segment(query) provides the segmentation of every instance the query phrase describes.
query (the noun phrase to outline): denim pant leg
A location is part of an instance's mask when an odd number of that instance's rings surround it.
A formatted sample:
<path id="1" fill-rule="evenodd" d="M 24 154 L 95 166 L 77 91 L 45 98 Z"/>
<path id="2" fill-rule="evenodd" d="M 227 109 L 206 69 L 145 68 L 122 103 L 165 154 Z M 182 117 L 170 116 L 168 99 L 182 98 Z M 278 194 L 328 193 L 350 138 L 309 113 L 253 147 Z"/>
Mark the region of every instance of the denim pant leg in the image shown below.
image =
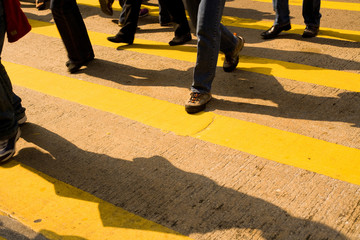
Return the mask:
<path id="1" fill-rule="evenodd" d="M 7 140 L 15 134 L 18 127 L 17 122 L 15 118 L 15 111 L 13 105 L 13 97 L 14 93 L 13 92 L 11 83 L 6 71 L 0 60 L 0 140 Z M 3 46 L 5 35 L 5 28 L 6 30 L 5 21 L 3 7 L 2 3 L 4 2 L 0 1 L 0 54 L 1 54 Z"/>
<path id="2" fill-rule="evenodd" d="M 197 50 L 197 58 L 194 70 L 194 81 L 191 88 L 192 91 L 201 93 L 210 92 L 212 83 L 215 76 L 216 69 L 219 51 L 220 49 L 221 29 L 221 25 L 220 23 L 225 3 L 225 0 L 186 0 L 186 5 L 192 22 L 196 27 L 196 34 L 198 39 Z"/>
<path id="3" fill-rule="evenodd" d="M 304 20 L 304 21 L 307 26 L 318 27 L 320 26 L 320 20 L 321 16 L 320 11 L 320 0 L 303 0 L 303 7 L 302 12 Z"/>
<path id="4" fill-rule="evenodd" d="M 274 25 L 284 25 L 290 22 L 290 17 L 289 4 L 289 0 L 273 0 L 273 6 L 275 13 L 275 18 Z"/>
<path id="5" fill-rule="evenodd" d="M 93 49 L 88 35 L 87 30 L 78 7 L 76 0 L 51 0 L 51 6 L 50 6 L 53 16 L 55 22 L 64 44 L 68 54 L 69 59 L 75 62 L 81 62 L 95 56 L 94 55 Z"/>
<path id="6" fill-rule="evenodd" d="M 220 46 L 220 51 L 226 54 L 233 51 L 235 48 L 237 43 L 237 39 L 231 31 L 222 24 L 220 24 L 221 35 Z"/>

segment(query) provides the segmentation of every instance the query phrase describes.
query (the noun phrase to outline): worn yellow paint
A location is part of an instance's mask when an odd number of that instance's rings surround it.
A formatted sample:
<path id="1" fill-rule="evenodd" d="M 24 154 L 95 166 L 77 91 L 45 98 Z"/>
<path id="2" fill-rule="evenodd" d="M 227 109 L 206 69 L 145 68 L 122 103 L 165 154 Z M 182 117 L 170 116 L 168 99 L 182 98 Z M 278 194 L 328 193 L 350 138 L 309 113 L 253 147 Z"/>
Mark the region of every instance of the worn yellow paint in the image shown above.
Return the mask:
<path id="1" fill-rule="evenodd" d="M 52 178 L 27 166 L 22 165 L 15 161 L 12 161 L 0 167 L 0 209 L 11 209 L 11 216 L 50 239 L 76 239 L 99 240 L 135 239 L 148 240 L 185 240 L 190 238 L 179 234 L 174 231 L 155 223 L 135 215 L 74 187 Z"/>
<path id="2" fill-rule="evenodd" d="M 273 21 L 263 21 L 252 19 L 247 19 L 227 16 L 223 16 L 222 21 L 223 25 L 242 28 L 258 29 L 261 30 L 265 30 L 269 28 L 273 25 Z M 346 41 L 356 42 L 360 42 L 360 31 L 347 30 L 341 29 L 335 29 L 331 28 L 321 27 L 319 33 L 317 37 Z M 291 24 L 292 29 L 285 33 L 292 34 L 303 34 L 304 28 L 305 30 L 305 25 Z"/>
<path id="3" fill-rule="evenodd" d="M 321 8 L 324 9 L 346 10 L 351 11 L 360 11 L 360 4 L 358 3 L 343 2 L 329 1 L 321 1 Z M 290 0 L 289 3 L 289 5 L 300 6 L 302 6 L 302 0 Z M 252 0 L 254 1 L 263 2 L 272 3 L 272 0 Z"/>
<path id="4" fill-rule="evenodd" d="M 0 236 L 0 240 L 8 240 L 4 238 Z"/>
<path id="5" fill-rule="evenodd" d="M 264 30 L 265 30 L 273 25 L 273 21 L 264 21 L 252 19 L 246 19 L 237 17 L 229 16 L 222 16 L 222 23 L 227 26 Z M 340 40 L 360 42 L 360 32 L 358 31 L 347 30 L 339 29 L 325 28 L 321 27 L 318 37 L 323 38 L 327 38 Z M 322 9 L 324 4 L 326 8 L 342 9 L 356 11 L 360 11 L 360 4 L 356 3 L 346 3 L 338 2 L 322 1 L 321 5 Z M 80 4 L 95 7 L 99 7 L 99 2 L 96 0 L 78 0 L 77 2 Z M 292 24 L 292 29 L 288 33 L 298 34 L 302 34 L 304 30 L 305 26 Z M 153 16 L 158 16 L 158 7 L 154 6 L 150 6 L 146 5 L 149 10 L 149 14 Z M 114 3 L 113 8 L 114 10 L 121 11 L 119 4 Z M 273 0 L 254 0 L 257 1 L 270 2 Z M 295 0 L 297 1 L 292 1 L 293 4 L 298 3 L 299 5 L 300 0 Z"/>
<path id="6" fill-rule="evenodd" d="M 321 8 L 328 9 L 342 10 L 355 11 L 360 11 L 360 3 L 341 2 L 333 1 L 321 1 Z M 78 4 L 90 6 L 95 7 L 99 7 L 99 1 L 97 0 L 77 0 Z M 146 5 L 146 4 L 142 6 L 145 7 L 149 9 L 150 11 L 149 10 L 150 15 L 157 16 L 160 9 L 156 6 Z M 302 5 L 303 0 L 289 0 L 289 5 L 299 6 L 303 6 Z M 117 2 L 113 4 L 113 9 L 116 11 L 121 11 L 122 9 Z M 254 1 L 272 3 L 272 0 L 252 0 Z"/>
<path id="7" fill-rule="evenodd" d="M 249 56 L 241 56 L 238 69 L 246 71 L 254 72 L 298 81 L 305 82 L 352 91 L 360 92 L 360 75 L 358 74 L 333 70 L 282 61 Z M 131 51 L 147 54 L 175 59 L 183 61 L 194 62 L 196 61 L 196 47 L 186 46 L 171 47 L 166 43 L 152 41 L 139 39 L 135 39 L 135 44 L 129 46 L 122 44 L 113 43 L 106 40 L 107 35 L 103 33 L 89 32 L 90 37 L 93 44 L 113 48 L 119 48 Z M 32 32 L 52 37 L 60 37 L 55 26 L 53 24 L 32 20 L 29 21 L 33 27 Z M 223 63 L 222 57 L 219 57 L 218 66 L 221 67 Z"/>
<path id="8" fill-rule="evenodd" d="M 179 135 L 189 136 L 235 149 L 278 162 L 312 171 L 345 181 L 360 185 L 360 150 L 320 140 L 297 134 L 276 129 L 261 125 L 206 112 L 193 115 L 186 114 L 184 107 L 164 101 L 115 89 L 108 87 L 59 75 L 32 68 L 11 63 L 5 63 L 7 69 L 14 84 L 57 97 L 119 115 L 165 131 L 171 131 Z M 78 94 L 84 92 L 88 94 Z"/>

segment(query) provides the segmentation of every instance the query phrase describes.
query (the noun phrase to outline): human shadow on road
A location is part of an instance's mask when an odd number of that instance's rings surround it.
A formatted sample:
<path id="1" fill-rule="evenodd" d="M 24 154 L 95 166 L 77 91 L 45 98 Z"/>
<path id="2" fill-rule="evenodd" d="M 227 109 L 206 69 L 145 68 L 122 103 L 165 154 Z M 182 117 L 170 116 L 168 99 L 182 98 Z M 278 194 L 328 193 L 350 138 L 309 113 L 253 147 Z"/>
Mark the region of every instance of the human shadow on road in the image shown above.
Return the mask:
<path id="1" fill-rule="evenodd" d="M 236 75 L 231 78 L 227 79 L 222 78 L 214 84 L 213 88 L 217 89 L 216 94 L 227 96 L 237 96 L 238 100 L 215 99 L 208 106 L 208 110 L 212 110 L 219 109 L 227 111 L 235 111 L 253 113 L 292 119 L 301 119 L 317 121 L 325 121 L 350 123 L 352 127 L 360 128 L 360 106 L 356 103 L 360 101 L 360 93 L 347 91 L 338 93 L 336 97 L 320 96 L 314 92 L 314 94 L 308 93 L 304 94 L 297 91 L 295 85 L 294 89 L 286 90 L 282 84 L 272 75 L 270 68 L 250 69 L 255 72 L 245 72 L 240 70 Z M 261 104 L 251 103 L 249 99 L 269 101 L 272 104 Z M 335 93 L 339 91 L 334 89 L 331 92 Z M 256 72 L 262 72 L 267 74 L 260 74 Z M 297 86 L 300 90 L 302 86 Z M 237 74 L 242 76 L 238 77 Z"/>
<path id="2" fill-rule="evenodd" d="M 312 70 L 306 67 L 310 66 L 313 67 L 321 68 L 325 70 L 335 70 L 340 71 L 351 70 L 360 71 L 360 62 L 353 60 L 339 58 L 328 54 L 321 53 L 322 49 L 321 47 L 316 48 L 306 47 L 305 46 L 300 50 L 283 50 L 268 48 L 246 46 L 241 53 L 244 57 L 241 61 L 245 62 L 248 60 L 245 56 L 251 56 L 264 59 L 264 64 L 274 62 L 278 65 L 288 69 L 300 70 L 302 69 L 309 69 L 309 76 L 312 76 Z M 295 63 L 300 65 L 295 65 L 292 69 L 288 63 Z"/>
<path id="3" fill-rule="evenodd" d="M 308 69 L 308 66 L 318 67 L 321 68 L 341 71 L 348 70 L 359 70 L 360 61 L 338 58 L 328 54 L 321 53 L 321 48 L 308 48 L 304 47 L 303 50 L 299 50 L 295 51 L 256 47 L 246 46 L 240 54 L 244 58 L 239 61 L 248 61 L 247 56 L 252 56 L 255 58 L 263 59 L 265 64 L 274 60 L 274 62 L 277 60 L 282 62 L 277 62 L 277 64 L 289 69 L 289 62 L 298 64 L 295 69 Z M 192 59 L 195 63 L 197 50 L 195 43 L 193 39 L 191 47 L 186 45 L 182 46 L 171 47 L 167 45 L 164 45 L 148 43 L 128 45 L 121 45 L 116 49 L 121 50 L 146 50 L 153 50 L 163 54 L 162 56 L 176 59 L 178 53 L 188 53 L 193 54 Z M 186 61 L 191 60 L 191 55 L 187 55 Z M 224 54 L 220 54 L 220 59 L 224 58 Z M 310 70 L 308 75 L 312 74 Z"/>
<path id="4" fill-rule="evenodd" d="M 345 92 L 339 93 L 337 97 L 317 96 L 316 94 L 306 93 L 305 94 L 290 90 L 286 90 L 282 84 L 271 74 L 272 68 L 251 68 L 242 70 L 241 68 L 230 74 L 223 72 L 222 68 L 218 68 L 217 75 L 212 85 L 213 94 L 220 96 L 214 98 L 207 106 L 207 110 L 212 110 L 219 109 L 229 111 L 234 111 L 254 113 L 293 119 L 301 119 L 323 121 L 343 122 L 352 124 L 353 127 L 360 127 L 360 105 L 355 103 L 360 102 L 360 93 L 354 92 Z M 91 76 L 104 79 L 124 85 L 139 86 L 172 86 L 186 88 L 191 87 L 192 77 L 192 67 L 185 72 L 170 68 L 162 70 L 143 69 L 112 62 L 100 59 L 96 59 L 94 63 L 82 72 Z M 242 101 L 242 99 L 260 99 L 273 102 L 272 106 L 252 104 L 247 101 Z M 228 97 L 235 97 L 239 100 L 222 100 L 221 96 Z M 256 72 L 262 72 L 262 75 Z"/>
<path id="5" fill-rule="evenodd" d="M 144 218 L 170 228 L 182 234 L 188 235 L 194 233 L 204 234 L 219 230 L 231 229 L 237 231 L 241 236 L 241 229 L 252 230 L 259 230 L 263 238 L 268 240 L 281 239 L 348 239 L 343 234 L 323 224 L 311 220 L 314 216 L 309 216 L 305 219 L 293 216 L 286 211 L 272 203 L 220 185 L 211 179 L 202 175 L 184 171 L 176 167 L 166 159 L 161 156 L 155 156 L 148 158 L 139 157 L 130 161 L 82 150 L 62 137 L 35 124 L 27 123 L 22 129 L 24 140 L 32 143 L 45 151 L 41 151 L 35 148 L 29 148 L 21 149 L 16 158 L 24 167 L 30 170 L 35 169 L 40 176 L 49 181 L 49 176 L 76 187 L 86 192 Z M 112 214 L 107 214 L 107 208 L 100 203 L 99 210 L 103 225 L 121 228 L 124 221 L 114 221 Z M 54 184 L 56 193 L 62 196 L 76 198 L 68 190 L 65 195 L 60 184 Z M 10 163 L 2 167 L 11 167 L 14 165 Z"/>

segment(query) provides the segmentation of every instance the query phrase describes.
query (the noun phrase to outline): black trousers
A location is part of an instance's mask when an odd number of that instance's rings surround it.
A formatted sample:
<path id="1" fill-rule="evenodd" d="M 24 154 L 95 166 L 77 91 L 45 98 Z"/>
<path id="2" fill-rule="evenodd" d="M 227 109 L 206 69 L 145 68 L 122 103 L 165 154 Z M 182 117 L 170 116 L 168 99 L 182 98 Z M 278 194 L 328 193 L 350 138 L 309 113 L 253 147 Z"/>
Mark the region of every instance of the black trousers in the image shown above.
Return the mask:
<path id="1" fill-rule="evenodd" d="M 77 4 L 75 0 L 51 0 L 51 4 L 50 6 L 53 16 L 55 22 L 64 44 L 68 54 L 69 59 L 74 62 L 81 62 L 94 57 L 93 49 L 88 35 L 87 30 L 80 12 Z"/>
<path id="2" fill-rule="evenodd" d="M 172 19 L 175 24 L 175 36 L 179 36 L 184 35 L 190 32 L 190 28 L 186 17 L 185 10 L 182 0 L 159 0 L 159 4 L 164 8 L 168 9 L 168 11 L 172 17 Z M 125 22 L 123 27 L 119 31 L 118 35 L 125 35 L 129 39 L 134 38 L 136 31 L 138 23 L 139 13 L 141 6 L 141 0 L 126 0 L 124 7 L 125 9 Z"/>

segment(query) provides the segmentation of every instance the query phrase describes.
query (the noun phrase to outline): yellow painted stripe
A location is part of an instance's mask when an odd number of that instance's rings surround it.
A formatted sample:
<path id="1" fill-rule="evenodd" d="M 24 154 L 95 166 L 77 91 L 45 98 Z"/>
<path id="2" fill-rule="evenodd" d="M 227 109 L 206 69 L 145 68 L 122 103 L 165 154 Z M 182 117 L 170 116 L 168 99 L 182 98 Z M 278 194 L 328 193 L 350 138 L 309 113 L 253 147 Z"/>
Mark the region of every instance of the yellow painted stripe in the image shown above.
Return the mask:
<path id="1" fill-rule="evenodd" d="M 4 238 L 0 236 L 0 240 L 8 240 Z"/>
<path id="2" fill-rule="evenodd" d="M 360 3 L 339 2 L 333 1 L 326 1 L 322 0 L 321 3 L 321 8 L 340 10 L 356 11 L 360 11 Z M 99 1 L 97 0 L 77 0 L 78 4 L 90 6 L 95 7 L 99 7 Z M 159 11 L 158 7 L 144 4 L 143 7 L 149 8 L 150 12 L 149 10 L 150 15 L 157 16 Z M 289 5 L 299 6 L 303 6 L 302 5 L 303 0 L 289 0 Z M 113 5 L 113 9 L 117 11 L 121 11 L 122 9 L 116 1 Z M 272 0 L 252 0 L 254 1 L 270 3 L 272 3 Z"/>
<path id="3" fill-rule="evenodd" d="M 269 28 L 273 25 L 273 21 L 263 21 L 251 19 L 247 19 L 229 16 L 222 16 L 222 23 L 227 26 L 246 28 L 254 29 L 265 30 Z M 321 27 L 319 34 L 317 37 L 324 38 L 336 39 L 340 40 L 360 42 L 360 32 L 358 31 L 347 30 L 339 29 L 325 28 Z M 99 2 L 96 0 L 78 0 L 77 2 L 80 4 L 95 7 L 99 7 Z M 302 34 L 304 30 L 305 26 L 303 25 L 292 25 L 292 29 L 288 33 L 298 34 Z M 152 6 L 146 6 L 149 10 L 149 14 L 153 16 L 158 16 L 158 7 Z M 354 6 L 344 4 L 350 9 L 359 9 L 360 4 L 355 4 Z M 114 10 L 121 11 L 119 4 L 113 4 Z M 267 1 L 271 2 L 273 0 L 258 0 L 261 1 Z M 340 7 L 342 3 L 339 3 L 335 6 Z M 332 1 L 327 3 L 332 4 Z M 323 6 L 323 0 L 322 3 Z"/>
<path id="4" fill-rule="evenodd" d="M 351 11 L 360 11 L 360 4 L 358 3 L 341 2 L 329 1 L 321 1 L 321 8 L 324 9 L 346 10 Z M 289 3 L 289 5 L 300 6 L 302 6 L 302 0 L 290 0 Z M 263 2 L 272 3 L 272 0 L 252 0 L 254 1 Z"/>
<path id="5" fill-rule="evenodd" d="M 330 87 L 343 89 L 351 91 L 360 92 L 360 74 L 351 73 L 332 70 L 276 60 L 247 56 L 242 56 L 237 69 L 253 72 L 304 82 L 316 84 Z M 135 39 L 135 44 L 129 46 L 122 44 L 113 43 L 106 40 L 107 34 L 94 32 L 89 31 L 89 35 L 93 44 L 113 48 L 117 48 L 121 45 L 121 49 L 158 56 L 166 57 L 183 61 L 194 62 L 196 61 L 196 47 L 184 46 L 171 47 L 166 43 L 152 41 L 139 39 Z M 30 22 L 33 27 L 32 32 L 52 37 L 60 38 L 59 34 L 54 24 L 47 23 L 39 21 L 30 20 Z M 219 57 L 218 66 L 222 66 L 222 57 Z"/>
<path id="6" fill-rule="evenodd" d="M 171 131 L 178 135 L 189 136 L 235 149 L 278 162 L 309 170 L 345 181 L 360 185 L 360 150 L 276 129 L 207 112 L 194 115 L 185 114 L 184 107 L 164 101 L 111 88 L 67 77 L 12 63 L 4 63 L 14 84 L 47 94 L 125 117 L 165 131 Z M 80 94 L 84 92 L 88 94 Z"/>
<path id="7" fill-rule="evenodd" d="M 222 21 L 223 25 L 244 28 L 257 29 L 262 30 L 266 30 L 273 25 L 273 21 L 263 21 L 251 19 L 247 19 L 235 17 L 223 16 Z M 327 28 L 321 27 L 318 37 L 323 38 L 333 39 L 347 41 L 356 42 L 360 42 L 360 31 L 356 31 L 339 29 Z M 302 35 L 306 25 L 291 24 L 292 28 L 291 30 L 287 31 L 287 33 L 298 34 Z"/>
<path id="8" fill-rule="evenodd" d="M 100 240 L 118 240 L 128 239 L 151 240 L 183 240 L 190 239 L 160 225 L 137 216 L 100 199 L 90 194 L 41 173 L 29 167 L 20 164 L 15 161 L 12 161 L 0 167 L 0 209 L 10 209 L 12 216 L 35 231 L 40 233 L 50 239 L 77 239 Z"/>

